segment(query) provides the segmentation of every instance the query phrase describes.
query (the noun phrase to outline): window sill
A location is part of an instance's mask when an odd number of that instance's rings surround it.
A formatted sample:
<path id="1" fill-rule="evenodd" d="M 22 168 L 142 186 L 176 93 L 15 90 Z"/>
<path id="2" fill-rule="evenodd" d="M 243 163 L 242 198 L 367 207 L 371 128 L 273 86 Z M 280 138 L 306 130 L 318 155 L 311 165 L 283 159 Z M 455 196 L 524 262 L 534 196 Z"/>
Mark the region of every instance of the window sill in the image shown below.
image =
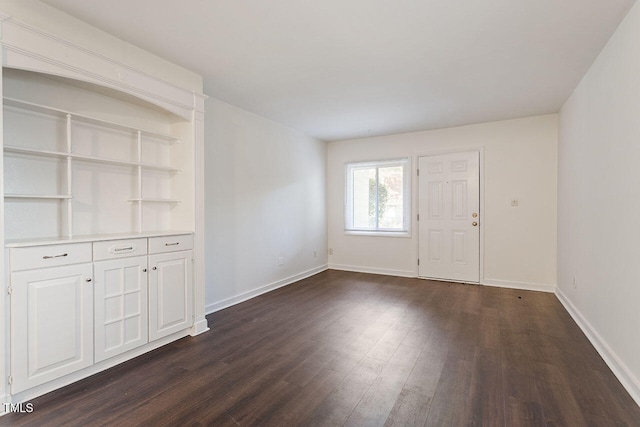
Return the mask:
<path id="1" fill-rule="evenodd" d="M 363 236 L 382 237 L 393 237 L 410 238 L 412 234 L 408 231 L 378 231 L 356 230 L 345 230 L 345 235 Z"/>

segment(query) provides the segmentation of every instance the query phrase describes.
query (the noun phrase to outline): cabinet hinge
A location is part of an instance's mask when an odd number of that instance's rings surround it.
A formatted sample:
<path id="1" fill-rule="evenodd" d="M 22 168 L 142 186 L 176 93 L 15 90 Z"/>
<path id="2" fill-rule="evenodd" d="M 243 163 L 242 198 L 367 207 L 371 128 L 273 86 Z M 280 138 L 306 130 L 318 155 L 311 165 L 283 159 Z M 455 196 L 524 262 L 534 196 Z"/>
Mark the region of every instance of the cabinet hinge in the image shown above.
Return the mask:
<path id="1" fill-rule="evenodd" d="M 11 385 L 13 384 L 13 378 L 10 374 L 10 376 L 8 376 L 8 384 Z"/>

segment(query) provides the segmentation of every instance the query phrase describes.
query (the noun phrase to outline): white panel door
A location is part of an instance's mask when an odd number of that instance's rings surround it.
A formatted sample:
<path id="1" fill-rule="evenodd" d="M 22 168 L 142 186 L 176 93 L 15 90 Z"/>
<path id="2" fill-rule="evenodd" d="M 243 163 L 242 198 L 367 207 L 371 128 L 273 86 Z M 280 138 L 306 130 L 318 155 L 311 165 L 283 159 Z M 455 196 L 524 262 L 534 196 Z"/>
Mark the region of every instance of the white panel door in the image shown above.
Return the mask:
<path id="1" fill-rule="evenodd" d="M 89 366 L 93 363 L 93 303 L 92 264 L 87 263 L 74 265 L 24 271 L 11 274 L 12 293 L 11 298 L 11 370 L 13 378 L 12 393 L 17 393 L 27 389 Z"/>
<path id="2" fill-rule="evenodd" d="M 95 361 L 98 362 L 140 346 L 148 342 L 148 315 L 147 256 L 134 257 L 94 262 L 95 287 Z"/>
<path id="3" fill-rule="evenodd" d="M 192 251 L 188 250 L 149 256 L 149 337 L 150 341 L 181 331 L 193 325 L 193 287 L 192 264 Z"/>
<path id="4" fill-rule="evenodd" d="M 465 152 L 419 158 L 419 276 L 423 277 L 475 283 L 479 283 L 480 250 L 479 221 L 479 152 Z"/>

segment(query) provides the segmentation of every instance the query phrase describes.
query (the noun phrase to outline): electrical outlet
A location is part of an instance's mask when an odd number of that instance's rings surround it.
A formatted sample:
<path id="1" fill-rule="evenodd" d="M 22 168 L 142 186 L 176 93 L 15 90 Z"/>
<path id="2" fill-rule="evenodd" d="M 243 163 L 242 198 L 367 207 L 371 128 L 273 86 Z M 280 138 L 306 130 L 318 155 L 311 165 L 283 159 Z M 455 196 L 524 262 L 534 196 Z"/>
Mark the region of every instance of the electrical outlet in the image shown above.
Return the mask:
<path id="1" fill-rule="evenodd" d="M 577 287 L 577 281 L 575 277 L 573 279 L 573 288 L 576 289 Z"/>
<path id="2" fill-rule="evenodd" d="M 333 250 L 334 249 L 330 248 L 328 250 L 328 255 L 333 255 Z"/>
<path id="3" fill-rule="evenodd" d="M 279 257 L 278 258 L 278 266 L 283 266 L 284 264 L 284 258 L 285 257 L 281 256 Z"/>
<path id="4" fill-rule="evenodd" d="M 313 257 L 316 258 L 317 258 L 317 250 L 314 250 L 313 253 Z"/>

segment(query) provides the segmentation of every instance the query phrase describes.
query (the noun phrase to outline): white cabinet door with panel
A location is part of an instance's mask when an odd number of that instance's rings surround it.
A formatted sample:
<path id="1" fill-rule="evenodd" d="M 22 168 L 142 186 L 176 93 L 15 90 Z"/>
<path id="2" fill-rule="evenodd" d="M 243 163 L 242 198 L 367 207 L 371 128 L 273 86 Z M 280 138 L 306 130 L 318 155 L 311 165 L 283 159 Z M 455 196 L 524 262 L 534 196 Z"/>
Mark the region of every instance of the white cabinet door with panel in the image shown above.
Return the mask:
<path id="1" fill-rule="evenodd" d="M 142 256 L 101 261 L 94 262 L 95 287 L 95 363 L 140 346 L 148 342 L 147 267 L 147 256 Z"/>
<path id="2" fill-rule="evenodd" d="M 150 341 L 155 340 L 193 326 L 193 291 L 192 250 L 149 255 L 149 337 Z"/>
<path id="3" fill-rule="evenodd" d="M 90 366 L 93 362 L 93 302 L 92 263 L 78 264 L 16 272 L 11 274 L 11 351 L 12 393 L 17 393 L 32 387 Z"/>

